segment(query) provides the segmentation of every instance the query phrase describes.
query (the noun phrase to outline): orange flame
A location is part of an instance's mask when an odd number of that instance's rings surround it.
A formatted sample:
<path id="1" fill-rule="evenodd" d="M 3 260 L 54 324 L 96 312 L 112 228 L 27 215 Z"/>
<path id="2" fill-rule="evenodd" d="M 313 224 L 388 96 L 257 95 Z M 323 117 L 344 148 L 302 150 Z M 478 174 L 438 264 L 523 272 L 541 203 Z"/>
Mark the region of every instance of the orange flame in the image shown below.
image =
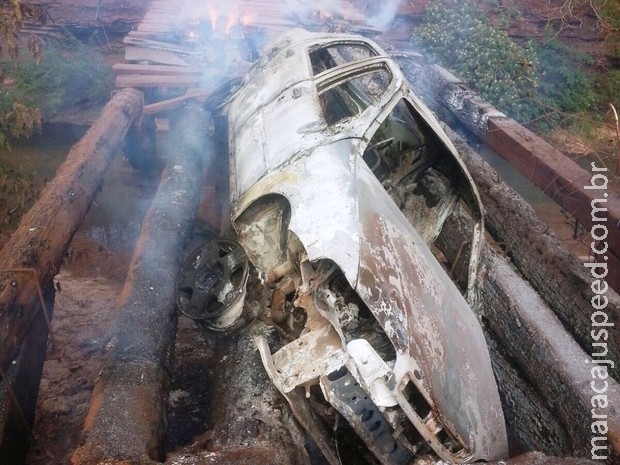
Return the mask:
<path id="1" fill-rule="evenodd" d="M 254 21 L 253 14 L 249 13 L 245 13 L 240 19 L 240 24 L 243 26 L 248 26 L 252 24 L 253 24 Z"/>
<path id="2" fill-rule="evenodd" d="M 228 18 L 228 19 L 224 32 L 225 35 L 227 35 L 231 32 L 230 31 L 235 24 L 237 24 L 238 21 L 236 16 L 231 14 Z"/>
<path id="3" fill-rule="evenodd" d="M 208 14 L 211 25 L 213 31 L 215 31 L 217 26 L 217 17 L 218 15 L 216 10 L 214 7 L 210 6 L 208 9 Z"/>

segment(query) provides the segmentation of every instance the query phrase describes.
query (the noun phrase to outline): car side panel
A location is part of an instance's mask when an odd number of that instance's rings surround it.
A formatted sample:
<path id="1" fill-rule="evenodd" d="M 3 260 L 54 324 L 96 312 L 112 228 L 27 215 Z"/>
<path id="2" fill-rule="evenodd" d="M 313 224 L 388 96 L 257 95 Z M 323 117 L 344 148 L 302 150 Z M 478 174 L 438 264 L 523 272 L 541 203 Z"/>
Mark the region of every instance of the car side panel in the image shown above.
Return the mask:
<path id="1" fill-rule="evenodd" d="M 478 459 L 492 459 L 505 456 L 507 448 L 503 414 L 484 336 L 476 316 L 422 239 L 400 211 L 362 160 L 358 160 L 357 173 L 357 192 L 360 209 L 360 270 L 356 290 L 371 310 L 397 349 L 398 358 L 394 371 L 394 389 L 402 389 L 401 380 L 418 369 L 421 376 L 418 380 L 432 401 L 434 411 L 444 423 L 451 424 Z"/>

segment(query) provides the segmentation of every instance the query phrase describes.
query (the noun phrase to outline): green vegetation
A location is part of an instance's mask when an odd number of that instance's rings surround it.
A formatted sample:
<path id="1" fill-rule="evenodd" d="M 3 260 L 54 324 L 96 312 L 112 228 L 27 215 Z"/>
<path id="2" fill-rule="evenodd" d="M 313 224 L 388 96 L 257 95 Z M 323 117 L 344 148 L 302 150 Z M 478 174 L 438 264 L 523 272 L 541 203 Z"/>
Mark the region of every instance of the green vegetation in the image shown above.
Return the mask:
<path id="1" fill-rule="evenodd" d="M 0 64 L 4 80 L 0 93 L 0 145 L 5 145 L 9 139 L 22 136 L 27 137 L 40 126 L 41 119 L 51 118 L 69 109 L 97 106 L 106 101 L 113 86 L 113 77 L 109 66 L 91 49 L 81 44 L 71 37 L 62 42 L 49 41 L 40 52 L 40 56 L 25 57 L 18 61 L 6 59 Z"/>
<path id="2" fill-rule="evenodd" d="M 480 14 L 473 3 L 463 2 L 455 0 L 433 0 L 427 7 L 423 24 L 415 33 L 414 40 L 421 48 L 425 50 L 432 61 L 437 61 L 454 72 L 462 79 L 467 82 L 486 99 L 505 111 L 523 120 L 534 116 L 530 97 L 534 95 L 537 84 L 537 70 L 538 64 L 535 52 L 530 46 L 522 47 L 514 43 L 506 33 L 489 25 L 485 17 Z"/>
<path id="3" fill-rule="evenodd" d="M 0 147 L 6 147 L 10 148 L 9 142 L 11 138 L 16 139 L 22 137 L 29 137 L 35 130 L 39 130 L 41 125 L 41 112 L 38 108 L 26 106 L 2 94 L 1 98 L 6 98 L 5 102 L 0 103 L 3 109 L 0 114 Z"/>
<path id="4" fill-rule="evenodd" d="M 617 34 L 620 33 L 620 3 L 614 0 L 592 0 L 591 6 L 600 23 L 600 26 L 608 32 Z"/>
<path id="5" fill-rule="evenodd" d="M 456 0 L 433 0 L 427 7 L 422 26 L 414 34 L 413 40 L 425 51 L 432 61 L 436 61 L 451 70 L 494 105 L 522 123 L 535 122 L 538 128 L 543 130 L 566 120 L 567 115 L 592 111 L 596 106 L 596 96 L 593 90 L 593 81 L 585 71 L 590 59 L 586 54 L 578 55 L 556 40 L 550 40 L 544 45 L 530 43 L 522 45 L 515 42 L 505 32 L 490 24 L 487 18 L 477 10 L 475 2 L 464 2 Z M 510 16 L 517 14 L 510 9 Z"/>
<path id="6" fill-rule="evenodd" d="M 537 91 L 537 102 L 540 106 L 542 111 L 553 114 L 553 118 L 548 117 L 546 123 L 552 123 L 564 120 L 571 114 L 578 114 L 595 110 L 596 104 L 596 97 L 593 90 L 593 80 L 584 69 L 593 64 L 590 55 L 577 53 L 556 39 L 551 39 L 544 44 L 536 47 L 539 64 L 540 85 Z"/>
<path id="7" fill-rule="evenodd" d="M 25 178 L 14 170 L 0 164 L 0 231 L 6 228 L 6 226 L 27 211 L 34 201 L 38 193 L 37 189 L 33 184 L 28 182 Z"/>

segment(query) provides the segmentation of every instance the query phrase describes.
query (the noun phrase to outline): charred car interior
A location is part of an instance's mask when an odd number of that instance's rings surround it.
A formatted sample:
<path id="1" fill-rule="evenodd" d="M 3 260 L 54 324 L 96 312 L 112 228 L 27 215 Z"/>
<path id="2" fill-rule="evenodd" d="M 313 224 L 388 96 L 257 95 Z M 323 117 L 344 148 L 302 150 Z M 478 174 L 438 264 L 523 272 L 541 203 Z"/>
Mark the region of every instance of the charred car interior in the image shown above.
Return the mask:
<path id="1" fill-rule="evenodd" d="M 247 324 L 261 312 L 280 337 L 277 345 L 261 336 L 254 338 L 266 372 L 329 464 L 339 464 L 332 431 L 344 419 L 380 464 L 409 464 L 415 457 L 432 450 L 444 461 L 459 463 L 507 457 L 507 440 L 503 414 L 485 340 L 476 312 L 476 288 L 483 231 L 483 213 L 477 190 L 459 155 L 433 115 L 412 92 L 397 65 L 373 42 L 360 36 L 292 30 L 270 44 L 244 79 L 208 103 L 223 123 L 216 126 L 226 134 L 230 169 L 230 233 L 190 254 L 177 280 L 177 303 L 182 312 L 207 330 L 231 331 Z M 448 218 L 465 214 L 474 225 L 466 242 L 459 244 L 457 257 L 451 261 L 442 253 L 438 238 L 450 238 Z M 250 273 L 255 273 L 268 295 L 267 309 L 244 306 L 245 287 Z M 466 266 L 467 282 L 452 282 L 451 269 Z"/>

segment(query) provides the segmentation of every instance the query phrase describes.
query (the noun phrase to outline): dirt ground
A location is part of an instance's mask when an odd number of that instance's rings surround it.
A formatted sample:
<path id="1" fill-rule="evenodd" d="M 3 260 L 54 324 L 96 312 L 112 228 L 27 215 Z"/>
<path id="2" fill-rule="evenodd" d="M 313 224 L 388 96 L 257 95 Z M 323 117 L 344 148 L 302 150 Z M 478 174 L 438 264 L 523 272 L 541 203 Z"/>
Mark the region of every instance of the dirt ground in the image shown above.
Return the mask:
<path id="1" fill-rule="evenodd" d="M 84 419 L 86 415 L 94 382 L 101 363 L 101 347 L 106 333 L 116 314 L 115 302 L 124 282 L 123 270 L 127 269 L 129 258 L 127 254 L 122 254 L 101 248 L 95 243 L 84 238 L 77 237 L 74 241 L 82 243 L 73 253 L 55 280 L 57 290 L 52 323 L 55 347 L 49 346 L 39 393 L 33 436 L 27 463 L 32 464 L 68 464 L 72 453 L 78 445 Z"/>
<path id="2" fill-rule="evenodd" d="M 57 290 L 52 327 L 56 346 L 53 348 L 50 341 L 39 392 L 33 435 L 26 463 L 30 465 L 69 465 L 71 456 L 79 444 L 84 420 L 88 411 L 91 394 L 101 363 L 107 333 L 117 314 L 116 300 L 123 286 L 131 255 L 128 251 L 105 249 L 83 234 L 73 240 L 78 246 L 73 248 L 68 260 L 55 280 Z M 180 317 L 175 350 L 176 369 L 170 394 L 167 443 L 166 448 L 170 451 L 184 447 L 197 448 L 209 438 L 208 411 L 208 381 L 214 346 L 191 321 Z"/>

